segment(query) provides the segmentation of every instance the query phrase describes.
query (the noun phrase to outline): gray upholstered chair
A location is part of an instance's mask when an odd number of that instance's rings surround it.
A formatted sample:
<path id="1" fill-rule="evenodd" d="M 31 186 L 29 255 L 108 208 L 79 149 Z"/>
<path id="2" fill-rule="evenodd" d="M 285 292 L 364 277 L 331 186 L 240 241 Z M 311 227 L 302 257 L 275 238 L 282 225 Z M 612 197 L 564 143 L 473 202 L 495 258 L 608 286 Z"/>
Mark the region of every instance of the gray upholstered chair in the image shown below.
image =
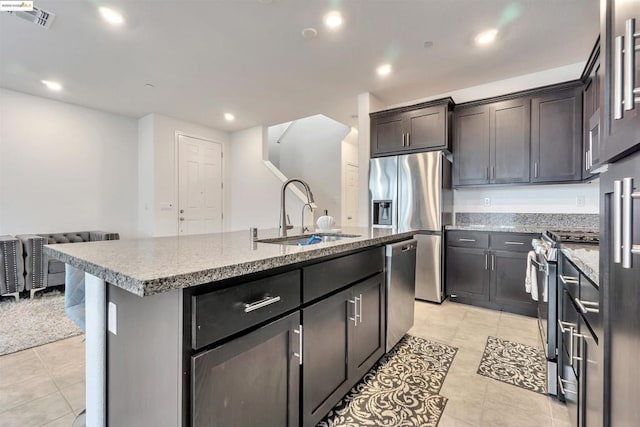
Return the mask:
<path id="1" fill-rule="evenodd" d="M 6 236 L 0 236 L 0 296 L 13 296 L 18 302 L 20 293 L 24 290 L 25 285 L 23 273 L 24 269 L 22 250 L 22 246 L 16 237 Z"/>
<path id="2" fill-rule="evenodd" d="M 85 242 L 108 240 L 115 240 L 119 239 L 118 233 L 110 233 L 99 231 L 89 231 L 87 232 L 78 232 L 58 233 L 34 235 L 22 235 L 16 236 L 22 243 L 25 271 L 24 276 L 25 289 L 30 291 L 31 298 L 37 292 L 49 287 L 65 285 L 65 264 L 53 258 L 46 256 L 43 251 L 43 246 L 50 244 Z"/>

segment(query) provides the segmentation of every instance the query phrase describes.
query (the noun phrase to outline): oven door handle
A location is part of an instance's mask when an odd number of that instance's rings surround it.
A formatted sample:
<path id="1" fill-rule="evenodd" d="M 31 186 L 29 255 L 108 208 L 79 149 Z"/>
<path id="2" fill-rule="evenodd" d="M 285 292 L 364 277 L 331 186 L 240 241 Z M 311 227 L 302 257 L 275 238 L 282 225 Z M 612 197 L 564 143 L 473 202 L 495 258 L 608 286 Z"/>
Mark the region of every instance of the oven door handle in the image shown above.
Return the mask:
<path id="1" fill-rule="evenodd" d="M 541 263 L 534 259 L 531 259 L 531 262 L 537 265 L 539 271 L 544 272 L 548 271 L 548 267 L 546 263 Z"/>

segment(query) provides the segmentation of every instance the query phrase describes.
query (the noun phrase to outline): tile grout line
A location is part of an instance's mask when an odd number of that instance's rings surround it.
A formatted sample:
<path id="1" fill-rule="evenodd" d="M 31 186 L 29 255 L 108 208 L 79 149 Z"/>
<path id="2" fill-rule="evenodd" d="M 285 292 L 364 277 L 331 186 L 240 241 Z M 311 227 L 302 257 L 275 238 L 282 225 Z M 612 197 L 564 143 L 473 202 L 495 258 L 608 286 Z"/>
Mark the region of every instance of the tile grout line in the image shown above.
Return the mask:
<path id="1" fill-rule="evenodd" d="M 62 397 L 69 408 L 71 413 L 75 415 L 75 413 L 69 401 L 53 376 L 50 372 L 47 366 L 44 362 L 41 357 L 38 353 L 35 349 L 36 348 L 33 349 L 36 354 L 36 355 L 44 367 L 46 372 L 46 373 L 54 384 L 56 388 Z"/>

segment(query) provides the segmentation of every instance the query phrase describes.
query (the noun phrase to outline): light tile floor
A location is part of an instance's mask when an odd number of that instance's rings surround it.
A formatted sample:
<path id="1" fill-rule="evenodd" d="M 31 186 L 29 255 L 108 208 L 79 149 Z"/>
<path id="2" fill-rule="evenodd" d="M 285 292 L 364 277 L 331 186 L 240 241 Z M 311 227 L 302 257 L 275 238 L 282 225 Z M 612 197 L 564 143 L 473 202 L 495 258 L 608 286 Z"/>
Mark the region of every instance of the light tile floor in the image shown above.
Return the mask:
<path id="1" fill-rule="evenodd" d="M 447 301 L 441 305 L 422 302 L 416 302 L 414 327 L 408 333 L 457 347 L 458 351 L 440 393 L 449 399 L 439 425 L 443 427 L 459 426 L 492 427 L 504 426 L 515 427 L 570 427 L 571 423 L 565 405 L 552 398 L 476 374 L 489 335 L 537 347 L 541 346 L 536 319 Z"/>
<path id="2" fill-rule="evenodd" d="M 76 416 L 85 406 L 84 400 L 85 356 L 83 336 L 79 336 L 0 357 L 0 427 L 22 427 L 41 426 L 70 427 Z"/>
<path id="3" fill-rule="evenodd" d="M 415 324 L 410 333 L 422 337 L 457 347 L 458 351 L 440 393 L 449 399 L 439 425 L 443 427 L 460 426 L 567 427 L 571 425 L 564 405 L 551 398 L 490 379 L 476 373 L 487 339 L 490 335 L 534 346 L 540 346 L 536 319 L 456 303 L 446 302 L 441 305 L 416 302 Z M 0 427 L 56 426 L 70 426 L 76 416 L 84 407 L 84 338 L 80 336 L 5 356 L 0 356 Z"/>

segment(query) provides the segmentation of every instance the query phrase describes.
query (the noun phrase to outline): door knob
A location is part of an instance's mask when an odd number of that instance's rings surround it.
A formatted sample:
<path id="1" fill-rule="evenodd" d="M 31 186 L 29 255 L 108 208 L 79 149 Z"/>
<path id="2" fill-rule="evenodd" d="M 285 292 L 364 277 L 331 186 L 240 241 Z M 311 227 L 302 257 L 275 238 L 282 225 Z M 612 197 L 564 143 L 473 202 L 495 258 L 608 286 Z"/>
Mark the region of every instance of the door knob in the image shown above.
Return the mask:
<path id="1" fill-rule="evenodd" d="M 180 209 L 179 213 L 182 213 L 180 214 L 184 213 L 184 209 Z"/>
<path id="2" fill-rule="evenodd" d="M 179 219 L 180 221 L 184 221 L 186 219 L 184 217 L 180 217 Z"/>

